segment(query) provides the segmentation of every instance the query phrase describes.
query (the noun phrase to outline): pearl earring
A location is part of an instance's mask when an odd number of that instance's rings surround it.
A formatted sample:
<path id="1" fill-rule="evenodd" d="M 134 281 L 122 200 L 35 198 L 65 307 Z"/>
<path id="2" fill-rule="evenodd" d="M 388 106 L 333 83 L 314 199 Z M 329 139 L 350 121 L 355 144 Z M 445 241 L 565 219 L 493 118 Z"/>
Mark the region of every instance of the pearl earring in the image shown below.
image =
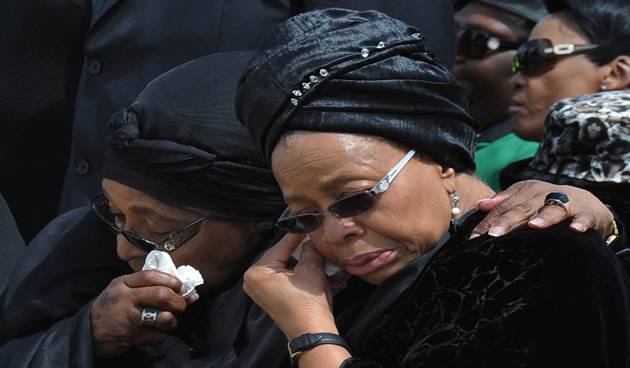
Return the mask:
<path id="1" fill-rule="evenodd" d="M 600 87 L 600 88 L 602 91 L 606 91 L 607 89 L 607 85 L 602 83 Z"/>
<path id="2" fill-rule="evenodd" d="M 452 202 L 451 206 L 452 206 L 451 212 L 452 216 L 451 222 L 452 221 L 456 220 L 457 216 L 461 214 L 461 210 L 458 206 L 461 199 L 460 198 L 455 191 L 454 191 L 451 198 Z"/>

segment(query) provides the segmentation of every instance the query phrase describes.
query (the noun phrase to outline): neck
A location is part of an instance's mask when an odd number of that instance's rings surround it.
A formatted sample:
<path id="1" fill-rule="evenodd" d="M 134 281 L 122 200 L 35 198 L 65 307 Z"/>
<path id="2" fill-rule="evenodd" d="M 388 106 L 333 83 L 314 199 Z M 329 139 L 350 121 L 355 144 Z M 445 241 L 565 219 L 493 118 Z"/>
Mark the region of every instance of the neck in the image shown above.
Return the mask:
<path id="1" fill-rule="evenodd" d="M 460 198 L 459 207 L 461 211 L 461 214 L 464 214 L 472 209 L 476 208 L 476 204 L 479 200 L 489 198 L 496 193 L 478 178 L 469 174 L 457 174 L 455 180 L 455 188 Z"/>

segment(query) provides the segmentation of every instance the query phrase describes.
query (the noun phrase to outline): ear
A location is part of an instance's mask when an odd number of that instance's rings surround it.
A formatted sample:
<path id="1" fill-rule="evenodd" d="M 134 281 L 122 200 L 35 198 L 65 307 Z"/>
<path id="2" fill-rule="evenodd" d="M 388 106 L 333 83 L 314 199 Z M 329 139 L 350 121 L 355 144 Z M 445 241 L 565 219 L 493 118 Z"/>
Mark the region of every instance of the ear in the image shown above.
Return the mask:
<path id="1" fill-rule="evenodd" d="M 443 166 L 438 164 L 437 169 L 439 170 L 438 174 L 441 178 L 445 188 L 450 195 L 455 191 L 455 182 L 456 174 L 454 169 L 450 167 Z"/>
<path id="2" fill-rule="evenodd" d="M 630 56 L 622 55 L 615 58 L 614 60 L 607 64 L 608 68 L 607 74 L 602 78 L 602 86 L 605 86 L 605 90 L 618 90 L 630 87 Z"/>

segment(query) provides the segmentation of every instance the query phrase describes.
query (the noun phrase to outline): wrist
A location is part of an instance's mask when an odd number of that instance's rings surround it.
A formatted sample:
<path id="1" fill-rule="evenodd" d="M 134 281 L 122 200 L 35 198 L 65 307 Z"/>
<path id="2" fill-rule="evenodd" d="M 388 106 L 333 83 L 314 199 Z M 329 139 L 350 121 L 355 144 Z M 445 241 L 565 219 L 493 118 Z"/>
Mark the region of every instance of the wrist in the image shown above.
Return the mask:
<path id="1" fill-rule="evenodd" d="M 323 353 L 323 346 L 328 346 L 327 350 L 332 353 L 337 353 L 341 358 L 345 359 L 349 354 L 349 347 L 345 340 L 339 335 L 335 333 L 321 332 L 317 333 L 305 333 L 290 340 L 287 344 L 288 351 L 293 363 L 296 363 L 299 357 L 315 348 L 321 347 L 319 353 Z"/>

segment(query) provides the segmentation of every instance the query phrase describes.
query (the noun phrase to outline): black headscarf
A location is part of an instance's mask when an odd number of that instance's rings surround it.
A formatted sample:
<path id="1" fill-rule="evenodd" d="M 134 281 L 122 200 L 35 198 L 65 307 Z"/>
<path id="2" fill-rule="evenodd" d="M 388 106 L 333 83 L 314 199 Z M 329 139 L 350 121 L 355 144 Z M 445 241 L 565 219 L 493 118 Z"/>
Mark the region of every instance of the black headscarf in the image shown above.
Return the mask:
<path id="1" fill-rule="evenodd" d="M 105 159 L 104 177 L 134 188 L 168 205 L 196 212 L 213 219 L 236 221 L 256 221 L 273 220 L 284 208 L 284 202 L 276 182 L 263 157 L 242 125 L 237 121 L 234 110 L 234 100 L 238 78 L 251 56 L 251 52 L 231 52 L 205 56 L 177 67 L 150 82 L 130 107 L 113 115 L 110 121 L 109 148 Z"/>
<path id="2" fill-rule="evenodd" d="M 384 137 L 411 147 L 428 154 L 437 161 L 458 171 L 474 171 L 473 153 L 475 148 L 477 123 L 467 114 L 467 105 L 464 93 L 448 70 L 436 60 L 426 48 L 424 39 L 415 28 L 377 11 L 355 11 L 335 8 L 304 13 L 291 18 L 277 27 L 262 42 L 253 60 L 244 72 L 239 83 L 236 105 L 238 117 L 246 126 L 268 159 L 282 134 L 287 131 L 294 130 L 358 133 Z"/>

